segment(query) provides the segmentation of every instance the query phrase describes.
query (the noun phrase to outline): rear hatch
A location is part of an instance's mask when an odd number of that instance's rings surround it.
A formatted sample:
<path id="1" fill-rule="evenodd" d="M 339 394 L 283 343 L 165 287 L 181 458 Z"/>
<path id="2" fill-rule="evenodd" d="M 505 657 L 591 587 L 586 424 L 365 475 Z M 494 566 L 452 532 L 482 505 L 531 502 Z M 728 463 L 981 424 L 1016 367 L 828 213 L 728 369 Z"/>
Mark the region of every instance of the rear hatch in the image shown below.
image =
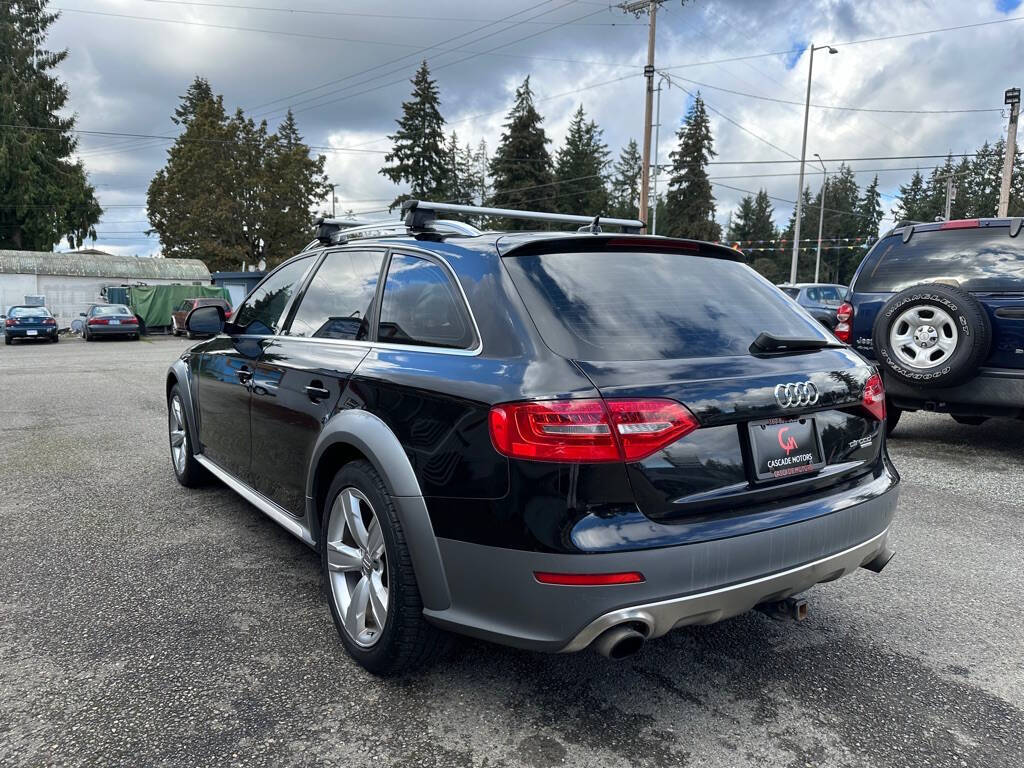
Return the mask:
<path id="1" fill-rule="evenodd" d="M 733 515 L 751 507 L 816 495 L 870 472 L 881 460 L 882 441 L 880 389 L 873 370 L 768 282 L 737 260 L 734 252 L 716 245 L 650 238 L 588 238 L 516 248 L 503 259 L 545 342 L 558 354 L 570 359 L 588 376 L 606 401 L 670 401 L 686 406 L 698 427 L 626 465 L 638 507 L 650 518 L 667 522 Z M 764 332 L 760 346 L 751 346 Z"/>
<path id="2" fill-rule="evenodd" d="M 913 230 L 901 229 L 879 241 L 864 259 L 851 286 L 853 313 L 851 345 L 872 357 L 871 340 L 874 323 L 881 308 L 896 293 L 919 283 L 938 282 L 958 286 L 979 301 L 989 316 L 993 332 L 991 348 L 984 365 L 1001 368 L 1024 368 L 1024 231 L 1011 238 L 1011 220 L 1003 219 L 963 220 L 914 226 Z"/>

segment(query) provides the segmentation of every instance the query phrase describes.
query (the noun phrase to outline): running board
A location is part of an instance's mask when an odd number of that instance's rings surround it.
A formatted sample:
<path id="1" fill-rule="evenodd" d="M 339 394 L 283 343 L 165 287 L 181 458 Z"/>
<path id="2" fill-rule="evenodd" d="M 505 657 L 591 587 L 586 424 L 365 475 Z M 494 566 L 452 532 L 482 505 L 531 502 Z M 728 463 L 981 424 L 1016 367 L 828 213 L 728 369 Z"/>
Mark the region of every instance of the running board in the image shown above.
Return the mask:
<path id="1" fill-rule="evenodd" d="M 315 543 L 306 527 L 294 517 L 274 502 L 242 482 L 215 463 L 201 454 L 197 454 L 193 457 L 207 470 L 243 498 L 292 534 L 308 545 L 315 547 Z"/>

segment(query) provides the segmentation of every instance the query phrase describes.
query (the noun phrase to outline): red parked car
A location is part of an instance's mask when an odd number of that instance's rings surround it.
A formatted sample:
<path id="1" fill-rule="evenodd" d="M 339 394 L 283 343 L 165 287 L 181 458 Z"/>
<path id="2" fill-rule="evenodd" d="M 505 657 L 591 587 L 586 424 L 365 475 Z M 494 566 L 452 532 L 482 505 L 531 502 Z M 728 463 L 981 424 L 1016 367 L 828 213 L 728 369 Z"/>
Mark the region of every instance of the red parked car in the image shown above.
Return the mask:
<path id="1" fill-rule="evenodd" d="M 194 334 L 185 329 L 185 320 L 189 312 L 197 306 L 219 306 L 224 309 L 225 319 L 231 319 L 232 309 L 230 303 L 223 299 L 217 298 L 191 298 L 183 301 L 172 314 L 172 333 L 176 336 L 185 334 L 190 338 L 195 338 Z"/>

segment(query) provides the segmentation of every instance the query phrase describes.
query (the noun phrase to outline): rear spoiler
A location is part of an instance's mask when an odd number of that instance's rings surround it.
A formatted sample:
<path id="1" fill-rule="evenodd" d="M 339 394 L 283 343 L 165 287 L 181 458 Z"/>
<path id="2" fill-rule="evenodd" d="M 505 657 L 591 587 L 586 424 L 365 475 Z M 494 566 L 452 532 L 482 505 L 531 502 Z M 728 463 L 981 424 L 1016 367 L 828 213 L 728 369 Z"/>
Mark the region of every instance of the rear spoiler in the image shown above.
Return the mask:
<path id="1" fill-rule="evenodd" d="M 501 257 L 560 253 L 634 251 L 665 253 L 683 253 L 698 256 L 743 262 L 743 254 L 725 245 L 703 241 L 658 236 L 619 234 L 601 235 L 554 232 L 550 233 L 531 233 L 527 235 L 503 235 L 494 243 Z"/>

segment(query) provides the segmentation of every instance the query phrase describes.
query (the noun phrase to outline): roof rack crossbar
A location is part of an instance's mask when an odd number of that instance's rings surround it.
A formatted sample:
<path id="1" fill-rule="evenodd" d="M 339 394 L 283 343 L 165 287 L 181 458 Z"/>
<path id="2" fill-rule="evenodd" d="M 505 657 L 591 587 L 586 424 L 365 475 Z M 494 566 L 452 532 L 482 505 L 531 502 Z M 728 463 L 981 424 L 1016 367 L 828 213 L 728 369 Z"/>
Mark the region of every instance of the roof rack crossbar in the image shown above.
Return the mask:
<path id="1" fill-rule="evenodd" d="M 410 229 L 417 230 L 429 229 L 436 218 L 437 213 L 448 213 L 563 223 L 592 226 L 596 223 L 596 217 L 510 209 L 483 207 L 415 200 L 407 200 L 401 205 L 406 224 Z M 626 233 L 639 233 L 645 226 L 644 222 L 636 219 L 621 219 L 600 217 L 600 224 L 619 227 Z"/>

